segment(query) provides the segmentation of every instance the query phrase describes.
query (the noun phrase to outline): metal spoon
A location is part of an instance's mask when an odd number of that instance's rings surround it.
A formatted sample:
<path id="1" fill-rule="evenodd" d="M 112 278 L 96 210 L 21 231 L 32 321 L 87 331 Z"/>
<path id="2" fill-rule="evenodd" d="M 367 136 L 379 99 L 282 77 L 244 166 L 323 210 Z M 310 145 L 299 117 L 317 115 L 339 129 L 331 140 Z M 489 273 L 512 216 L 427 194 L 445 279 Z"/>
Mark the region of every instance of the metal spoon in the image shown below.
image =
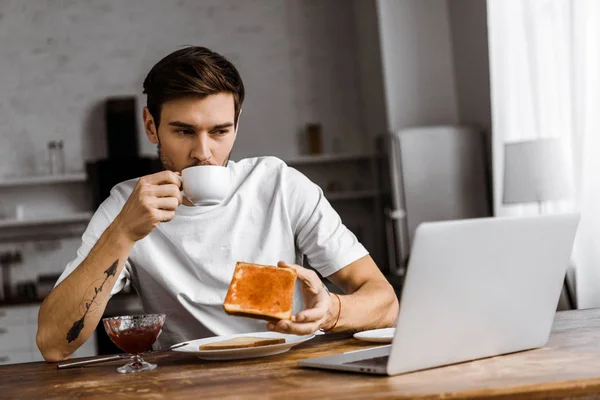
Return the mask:
<path id="1" fill-rule="evenodd" d="M 94 364 L 127 358 L 131 357 L 131 354 L 123 353 L 123 354 L 80 361 L 70 362 L 65 363 L 57 365 L 57 369 L 64 369 L 85 366 L 90 364 Z M 169 351 L 177 348 L 182 347 L 188 344 L 187 342 L 183 343 L 177 344 L 164 349 L 155 350 L 142 353 L 139 355 L 146 356 Z"/>

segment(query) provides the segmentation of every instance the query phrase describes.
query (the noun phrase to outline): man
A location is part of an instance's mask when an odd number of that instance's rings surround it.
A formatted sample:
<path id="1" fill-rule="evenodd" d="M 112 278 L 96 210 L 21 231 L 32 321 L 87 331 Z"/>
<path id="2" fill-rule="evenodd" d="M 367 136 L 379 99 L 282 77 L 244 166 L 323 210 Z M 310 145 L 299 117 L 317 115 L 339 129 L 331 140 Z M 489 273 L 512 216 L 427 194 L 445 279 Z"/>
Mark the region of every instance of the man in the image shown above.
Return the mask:
<path id="1" fill-rule="evenodd" d="M 118 184 L 95 213 L 83 236 L 77 256 L 66 268 L 55 287 L 40 307 L 37 345 L 47 362 L 67 359 L 93 332 L 111 295 L 132 283 L 141 300 L 146 313 L 165 313 L 167 319 L 159 340 L 162 346 L 208 336 L 264 330 L 266 322 L 224 314 L 222 305 L 237 261 L 284 265 L 299 263 L 303 254 L 319 273 L 343 290 L 344 296 L 331 296 L 314 272 L 297 265 L 291 265 L 298 273 L 298 288 L 295 292 L 293 320 L 266 324 L 267 329 L 285 333 L 308 334 L 320 329 L 327 331 L 358 330 L 393 326 L 399 306 L 393 290 L 364 248 L 343 224 L 318 187 L 297 171 L 274 157 L 255 158 L 232 162 L 229 158 L 238 130 L 244 95 L 244 86 L 236 68 L 222 56 L 203 47 L 189 47 L 170 54 L 153 67 L 143 83 L 148 105 L 143 110 L 144 127 L 150 141 L 156 145 L 165 171 Z M 181 195 L 179 174 L 183 168 L 197 165 L 216 165 L 229 167 L 233 178 L 232 192 L 218 206 L 196 207 Z"/>

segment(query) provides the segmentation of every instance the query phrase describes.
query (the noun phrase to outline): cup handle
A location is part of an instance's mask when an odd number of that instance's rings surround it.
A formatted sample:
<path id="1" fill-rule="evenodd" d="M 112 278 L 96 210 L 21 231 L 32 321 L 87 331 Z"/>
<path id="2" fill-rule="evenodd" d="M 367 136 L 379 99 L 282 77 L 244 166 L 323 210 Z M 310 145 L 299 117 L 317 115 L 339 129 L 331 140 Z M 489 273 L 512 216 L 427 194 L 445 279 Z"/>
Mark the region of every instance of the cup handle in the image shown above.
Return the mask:
<path id="1" fill-rule="evenodd" d="M 181 175 L 177 175 L 178 178 L 182 184 L 180 188 L 180 192 L 182 196 L 182 198 L 185 198 L 189 201 L 190 200 L 186 198 L 184 192 L 183 187 L 183 177 Z"/>

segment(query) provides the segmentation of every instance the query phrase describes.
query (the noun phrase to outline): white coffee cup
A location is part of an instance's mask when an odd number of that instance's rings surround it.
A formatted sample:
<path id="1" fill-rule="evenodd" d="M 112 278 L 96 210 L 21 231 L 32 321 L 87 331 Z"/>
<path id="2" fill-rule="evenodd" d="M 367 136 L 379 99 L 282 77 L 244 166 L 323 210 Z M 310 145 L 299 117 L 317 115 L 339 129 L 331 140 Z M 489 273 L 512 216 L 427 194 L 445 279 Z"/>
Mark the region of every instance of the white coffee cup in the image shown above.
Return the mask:
<path id="1" fill-rule="evenodd" d="M 183 169 L 181 178 L 184 195 L 192 204 L 199 206 L 207 206 L 218 205 L 229 193 L 231 185 L 231 172 L 228 167 L 220 166 L 196 166 Z"/>

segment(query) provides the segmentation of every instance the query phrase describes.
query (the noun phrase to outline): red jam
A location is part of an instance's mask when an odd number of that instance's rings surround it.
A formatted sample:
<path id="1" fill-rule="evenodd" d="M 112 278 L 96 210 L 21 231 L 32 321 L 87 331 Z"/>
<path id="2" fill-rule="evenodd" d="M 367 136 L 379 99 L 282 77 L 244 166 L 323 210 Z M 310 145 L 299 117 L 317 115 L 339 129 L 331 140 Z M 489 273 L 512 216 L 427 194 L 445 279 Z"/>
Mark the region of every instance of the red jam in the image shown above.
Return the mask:
<path id="1" fill-rule="evenodd" d="M 148 327 L 134 328 L 124 330 L 117 333 L 113 331 L 108 335 L 115 345 L 125 352 L 133 355 L 142 353 L 150 349 L 152 345 L 156 340 L 160 332 L 161 328 L 160 326 L 152 326 Z"/>

